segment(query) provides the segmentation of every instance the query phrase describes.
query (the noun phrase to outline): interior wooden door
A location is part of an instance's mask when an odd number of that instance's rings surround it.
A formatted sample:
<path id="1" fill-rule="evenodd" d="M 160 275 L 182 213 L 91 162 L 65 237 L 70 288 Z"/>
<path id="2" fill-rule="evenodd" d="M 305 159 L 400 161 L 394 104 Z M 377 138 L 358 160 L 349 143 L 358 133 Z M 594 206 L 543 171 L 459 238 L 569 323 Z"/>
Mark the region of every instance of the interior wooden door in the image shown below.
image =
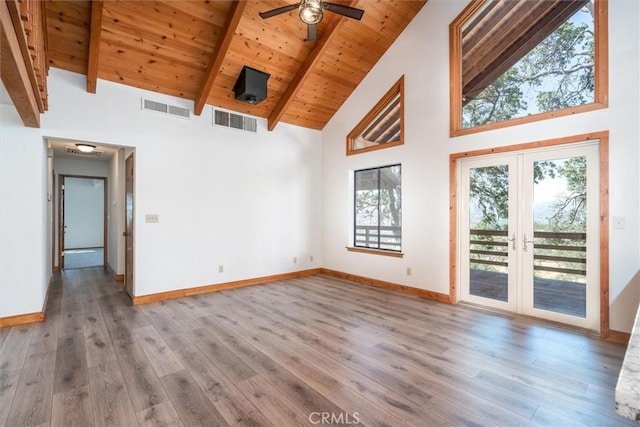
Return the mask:
<path id="1" fill-rule="evenodd" d="M 132 154 L 126 159 L 125 172 L 126 177 L 125 180 L 125 234 L 125 289 L 129 296 L 133 298 L 134 294 L 134 155 Z"/>

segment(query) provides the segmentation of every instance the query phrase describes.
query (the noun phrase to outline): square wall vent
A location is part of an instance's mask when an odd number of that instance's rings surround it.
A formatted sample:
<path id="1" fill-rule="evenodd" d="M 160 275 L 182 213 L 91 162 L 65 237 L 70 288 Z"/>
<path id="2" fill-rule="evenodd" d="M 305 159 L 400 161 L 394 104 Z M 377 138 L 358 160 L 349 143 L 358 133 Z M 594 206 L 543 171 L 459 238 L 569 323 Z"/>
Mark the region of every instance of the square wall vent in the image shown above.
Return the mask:
<path id="1" fill-rule="evenodd" d="M 181 118 L 190 119 L 190 109 L 159 102 L 144 98 L 142 100 L 142 110 L 149 111 L 159 113 Z"/>
<path id="2" fill-rule="evenodd" d="M 253 117 L 238 114 L 216 109 L 214 109 L 213 124 L 219 126 L 236 129 L 248 132 L 257 133 L 257 119 Z"/>

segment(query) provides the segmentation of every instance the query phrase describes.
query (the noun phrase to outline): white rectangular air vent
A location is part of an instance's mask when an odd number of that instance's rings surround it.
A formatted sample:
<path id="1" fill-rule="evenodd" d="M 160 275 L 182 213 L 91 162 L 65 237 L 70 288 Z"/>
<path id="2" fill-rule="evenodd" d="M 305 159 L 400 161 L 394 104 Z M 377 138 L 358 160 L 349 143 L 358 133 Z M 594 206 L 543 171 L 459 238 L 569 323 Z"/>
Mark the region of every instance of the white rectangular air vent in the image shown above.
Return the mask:
<path id="1" fill-rule="evenodd" d="M 177 117 L 189 119 L 190 117 L 190 109 L 158 102 L 148 99 L 142 98 L 142 109 L 148 111 L 171 115 Z"/>
<path id="2" fill-rule="evenodd" d="M 254 133 L 257 133 L 257 118 L 247 116 L 216 109 L 214 109 L 214 125 L 222 126 Z"/>

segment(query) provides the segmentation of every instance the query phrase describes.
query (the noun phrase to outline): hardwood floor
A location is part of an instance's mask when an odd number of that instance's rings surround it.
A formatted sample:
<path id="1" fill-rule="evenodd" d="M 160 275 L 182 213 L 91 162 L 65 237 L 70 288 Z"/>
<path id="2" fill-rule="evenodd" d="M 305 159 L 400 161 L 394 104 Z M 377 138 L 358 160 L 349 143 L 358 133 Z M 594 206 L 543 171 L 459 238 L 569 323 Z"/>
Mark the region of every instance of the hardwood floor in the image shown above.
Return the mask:
<path id="1" fill-rule="evenodd" d="M 536 321 L 419 299 L 326 276 L 309 277 L 132 307 L 118 284 L 99 268 L 66 271 L 57 276 L 51 288 L 45 323 L 0 329 L 0 425 L 195 426 L 274 426 L 341 425 L 393 426 L 479 425 L 488 426 L 578 425 L 609 426 L 638 425 L 614 414 L 614 387 L 626 348 Z"/>

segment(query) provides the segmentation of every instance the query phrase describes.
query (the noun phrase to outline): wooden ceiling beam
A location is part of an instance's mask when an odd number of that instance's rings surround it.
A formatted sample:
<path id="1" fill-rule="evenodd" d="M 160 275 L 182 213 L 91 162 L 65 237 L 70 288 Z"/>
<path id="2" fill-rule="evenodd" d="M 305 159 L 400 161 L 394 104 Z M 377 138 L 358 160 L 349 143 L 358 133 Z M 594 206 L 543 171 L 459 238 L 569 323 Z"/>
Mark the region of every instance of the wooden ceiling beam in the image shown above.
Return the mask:
<path id="1" fill-rule="evenodd" d="M 99 56 L 102 26 L 103 6 L 103 1 L 91 1 L 91 18 L 90 25 L 89 48 L 87 71 L 87 92 L 95 94 L 97 89 L 97 83 L 99 63 Z"/>
<path id="2" fill-rule="evenodd" d="M 213 54 L 206 73 L 204 81 L 200 90 L 196 96 L 194 103 L 194 115 L 200 115 L 205 105 L 217 76 L 223 63 L 224 59 L 228 52 L 234 35 L 247 4 L 247 1 L 242 1 L 234 0 L 231 5 L 225 24 L 220 33 L 222 37 L 218 42 Z"/>
<path id="3" fill-rule="evenodd" d="M 281 119 L 303 85 L 305 81 L 310 75 L 313 68 L 318 63 L 329 46 L 329 42 L 334 38 L 340 28 L 348 18 L 340 17 L 333 22 L 332 26 L 328 27 L 309 54 L 289 85 L 287 89 L 274 109 L 268 117 L 268 130 L 273 131 Z M 353 0 L 345 5 L 354 7 L 358 0 Z"/>
<path id="4" fill-rule="evenodd" d="M 34 90 L 27 66 L 31 62 L 26 62 L 21 49 L 14 27 L 9 10 L 5 1 L 0 1 L 0 77 L 15 107 L 25 126 L 39 128 L 40 126 L 40 109 L 37 102 L 38 95 Z"/>

